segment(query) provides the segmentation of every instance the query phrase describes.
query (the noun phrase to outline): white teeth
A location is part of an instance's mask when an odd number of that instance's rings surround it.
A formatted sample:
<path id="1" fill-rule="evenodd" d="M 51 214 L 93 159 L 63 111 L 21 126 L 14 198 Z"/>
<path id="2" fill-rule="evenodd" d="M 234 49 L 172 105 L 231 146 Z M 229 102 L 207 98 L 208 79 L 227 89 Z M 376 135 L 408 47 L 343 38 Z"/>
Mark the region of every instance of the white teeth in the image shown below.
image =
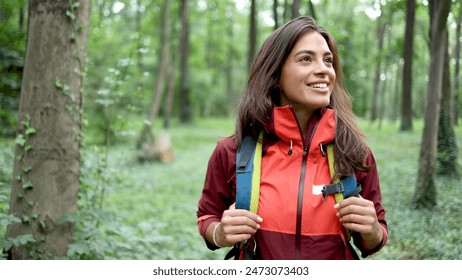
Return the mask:
<path id="1" fill-rule="evenodd" d="M 312 84 L 308 85 L 309 87 L 318 88 L 326 88 L 327 86 L 327 84 L 325 83 L 315 83 L 317 84 Z"/>

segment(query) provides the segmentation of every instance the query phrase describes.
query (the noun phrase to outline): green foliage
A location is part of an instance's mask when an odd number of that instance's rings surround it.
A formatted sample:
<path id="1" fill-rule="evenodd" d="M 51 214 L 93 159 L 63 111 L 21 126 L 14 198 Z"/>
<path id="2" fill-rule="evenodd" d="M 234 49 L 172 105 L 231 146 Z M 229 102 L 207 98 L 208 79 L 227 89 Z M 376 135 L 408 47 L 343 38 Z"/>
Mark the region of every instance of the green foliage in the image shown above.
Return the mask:
<path id="1" fill-rule="evenodd" d="M 377 161 L 384 207 L 387 211 L 386 217 L 388 222 L 389 232 L 389 240 L 386 246 L 378 253 L 371 259 L 387 259 L 391 260 L 414 259 L 462 259 L 462 253 L 461 238 L 462 234 L 459 217 L 462 213 L 462 192 L 459 186 L 459 182 L 445 177 L 436 177 L 437 199 L 437 205 L 431 210 L 412 210 L 412 203 L 416 183 L 421 133 L 423 126 L 422 122 L 416 122 L 414 132 L 407 132 L 397 133 L 399 128 L 397 124 L 387 124 L 379 128 L 363 123 L 363 129 L 369 133 L 368 141 L 373 151 Z M 462 135 L 462 129 L 458 127 L 456 134 L 459 139 Z"/>
<path id="2" fill-rule="evenodd" d="M 25 1 L 3 1 L 0 5 L 0 128 L 0 136 L 14 136 L 17 119 L 17 112 L 19 104 L 19 97 L 22 75 L 22 71 L 24 62 L 25 46 L 25 41 L 26 33 L 25 26 L 26 18 L 22 22 L 23 26 L 19 25 L 20 8 L 23 8 L 22 12 L 24 17 L 26 14 L 25 5 Z"/>
<path id="3" fill-rule="evenodd" d="M 79 207 L 77 213 L 67 215 L 62 221 L 76 222 L 74 243 L 69 246 L 68 259 L 222 259 L 227 250 L 209 251 L 199 235 L 196 223 L 197 202 L 201 194 L 208 159 L 220 137 L 230 135 L 233 130 L 233 120 L 201 119 L 193 126 L 176 126 L 170 130 L 176 158 L 172 164 L 152 163 L 139 164 L 136 160 L 136 151 L 131 144 L 122 144 L 109 149 L 107 159 L 105 150 L 89 145 L 84 148 L 82 157 L 81 188 L 79 192 Z M 398 133 L 398 124 L 385 123 L 380 127 L 363 122 L 361 127 L 369 134 L 368 141 L 374 153 L 377 162 L 384 206 L 386 210 L 390 237 L 386 246 L 371 259 L 461 259 L 462 255 L 460 218 L 462 209 L 462 193 L 457 180 L 437 176 L 438 203 L 433 210 L 412 210 L 411 204 L 415 189 L 422 122 L 416 122 L 414 132 Z M 0 176 L 0 214 L 7 213 L 8 209 L 13 157 L 13 140 L 1 142 L 0 170 L 5 170 Z M 4 214 L 0 218 L 0 236 L 4 236 L 6 219 L 15 219 Z M 455 132 L 458 139 L 462 134 L 462 128 L 458 127 Z"/>

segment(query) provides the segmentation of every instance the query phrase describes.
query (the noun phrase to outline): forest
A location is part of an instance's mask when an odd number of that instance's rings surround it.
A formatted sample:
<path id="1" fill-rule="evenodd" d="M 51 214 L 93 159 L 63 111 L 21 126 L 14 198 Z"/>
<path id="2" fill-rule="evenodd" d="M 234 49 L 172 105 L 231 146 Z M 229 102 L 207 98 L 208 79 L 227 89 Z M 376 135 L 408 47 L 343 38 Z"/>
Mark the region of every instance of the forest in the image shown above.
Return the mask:
<path id="1" fill-rule="evenodd" d="M 460 110 L 462 106 L 460 63 L 461 44 L 462 0 L 199 0 L 0 0 L 0 259 L 135 260 L 220 260 L 228 253 L 226 249 L 210 251 L 198 231 L 196 211 L 203 188 L 207 163 L 219 139 L 234 133 L 237 103 L 244 90 L 254 56 L 270 33 L 291 19 L 301 16 L 310 16 L 333 35 L 338 46 L 346 87 L 353 101 L 353 109 L 376 159 L 390 239 L 383 249 L 367 259 L 386 260 L 447 260 L 462 259 L 462 216 L 461 159 L 462 131 Z"/>

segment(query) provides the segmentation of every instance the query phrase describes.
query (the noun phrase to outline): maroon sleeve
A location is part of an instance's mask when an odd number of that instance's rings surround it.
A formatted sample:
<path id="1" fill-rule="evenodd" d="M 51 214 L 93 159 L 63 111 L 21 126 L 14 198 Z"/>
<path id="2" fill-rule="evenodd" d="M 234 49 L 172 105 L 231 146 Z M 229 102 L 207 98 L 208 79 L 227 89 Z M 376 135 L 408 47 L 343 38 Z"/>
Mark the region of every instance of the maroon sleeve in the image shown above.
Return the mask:
<path id="1" fill-rule="evenodd" d="M 388 239 L 388 230 L 387 223 L 385 217 L 386 210 L 382 207 L 382 200 L 380 186 L 379 181 L 378 172 L 375 159 L 371 151 L 369 151 L 368 156 L 366 160 L 366 165 L 372 168 L 367 172 L 356 172 L 356 177 L 358 181 L 362 188 L 360 195 L 364 198 L 373 202 L 374 204 L 378 220 L 384 232 L 382 242 L 375 248 L 371 250 L 367 250 L 361 246 L 361 238 L 359 234 L 353 234 L 354 242 L 355 246 L 361 251 L 361 256 L 364 258 L 373 254 L 379 251 L 386 243 Z"/>
<path id="2" fill-rule="evenodd" d="M 204 186 L 201 197 L 199 201 L 197 214 L 199 227 L 199 232 L 206 242 L 209 249 L 216 249 L 218 248 L 206 240 L 205 234 L 206 230 L 210 223 L 220 220 L 224 211 L 228 209 L 231 204 L 235 202 L 235 159 L 236 151 L 234 139 L 231 136 L 220 140 L 218 143 L 209 160 L 206 174 Z"/>

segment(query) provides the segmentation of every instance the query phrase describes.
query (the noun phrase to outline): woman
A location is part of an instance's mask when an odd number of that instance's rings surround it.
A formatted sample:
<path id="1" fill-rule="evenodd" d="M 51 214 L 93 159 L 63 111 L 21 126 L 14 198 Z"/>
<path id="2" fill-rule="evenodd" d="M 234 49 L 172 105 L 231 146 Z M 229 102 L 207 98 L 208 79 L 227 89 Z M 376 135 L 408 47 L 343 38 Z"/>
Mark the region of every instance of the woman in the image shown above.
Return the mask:
<path id="1" fill-rule="evenodd" d="M 255 259 L 358 259 L 348 240 L 350 231 L 355 245 L 361 252 L 362 257 L 366 257 L 380 250 L 388 240 L 388 232 L 374 157 L 363 139 L 364 135 L 355 123 L 355 118 L 349 96 L 342 84 L 342 73 L 336 45 L 332 36 L 309 17 L 299 17 L 280 27 L 269 36 L 254 60 L 247 85 L 239 105 L 234 136 L 220 140 L 209 161 L 204 187 L 197 214 L 199 230 L 210 250 L 232 246 L 255 236 Z M 257 141 L 260 131 L 264 131 L 261 171 L 260 194 L 257 214 L 235 208 L 236 178 L 236 151 L 240 146 L 244 137 L 250 135 Z M 331 195 L 324 200 L 320 190 L 321 186 L 354 174 L 361 187 L 360 197 L 351 197 L 337 203 Z M 333 142 L 335 159 L 335 176 L 331 177 L 323 146 Z"/>

